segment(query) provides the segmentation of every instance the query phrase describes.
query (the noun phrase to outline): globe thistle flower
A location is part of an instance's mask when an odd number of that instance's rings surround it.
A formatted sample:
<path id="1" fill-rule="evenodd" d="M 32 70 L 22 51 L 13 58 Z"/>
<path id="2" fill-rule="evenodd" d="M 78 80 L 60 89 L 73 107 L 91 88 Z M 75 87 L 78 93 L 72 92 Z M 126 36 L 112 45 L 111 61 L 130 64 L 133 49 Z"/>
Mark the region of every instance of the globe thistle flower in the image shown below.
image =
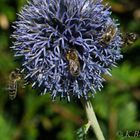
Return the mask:
<path id="1" fill-rule="evenodd" d="M 110 8 L 107 8 L 107 6 L 102 4 L 102 0 L 36 0 L 32 0 L 26 4 L 18 16 L 18 20 L 16 21 L 14 26 L 15 30 L 12 36 L 14 40 L 12 48 L 13 48 L 16 57 L 22 57 L 22 66 L 26 75 L 24 79 L 32 83 L 32 87 L 39 89 L 41 94 L 50 93 L 54 100 L 58 95 L 62 98 L 66 97 L 69 101 L 72 97 L 88 99 L 90 96 L 90 92 L 92 96 L 97 90 L 101 90 L 103 81 L 104 81 L 103 74 L 111 75 L 110 70 L 111 66 L 115 66 L 117 60 L 123 57 L 120 53 L 120 49 L 122 42 L 118 25 L 115 20 L 111 19 L 111 15 Z"/>

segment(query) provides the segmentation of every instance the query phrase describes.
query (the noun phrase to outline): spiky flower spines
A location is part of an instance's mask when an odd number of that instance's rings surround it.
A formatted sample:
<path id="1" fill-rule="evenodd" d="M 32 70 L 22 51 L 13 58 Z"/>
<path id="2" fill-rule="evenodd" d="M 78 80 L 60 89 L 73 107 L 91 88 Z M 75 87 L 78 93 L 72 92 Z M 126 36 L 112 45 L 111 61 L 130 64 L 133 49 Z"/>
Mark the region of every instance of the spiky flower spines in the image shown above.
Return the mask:
<path id="1" fill-rule="evenodd" d="M 103 87 L 102 83 L 104 80 L 102 76 L 104 74 L 110 74 L 110 66 L 116 65 L 116 60 L 118 60 L 122 57 L 120 54 L 121 39 L 119 29 L 116 34 L 109 44 L 104 48 L 100 42 L 100 40 L 105 31 L 108 24 L 114 25 L 118 28 L 116 24 L 110 17 L 111 13 L 107 7 L 101 4 L 101 0 L 94 1 L 90 0 L 31 0 L 22 10 L 19 15 L 18 19 L 15 23 L 15 31 L 13 34 L 13 38 L 15 39 L 14 46 L 12 47 L 15 51 L 15 56 L 22 56 L 22 65 L 26 75 L 25 79 L 32 82 L 32 87 L 40 89 L 43 94 L 50 92 L 53 98 L 59 96 L 68 98 L 69 101 L 72 96 L 74 96 L 79 98 L 83 97 L 88 99 L 89 95 L 89 92 L 95 93 L 97 89 L 99 90 Z M 69 63 L 66 58 L 66 54 L 68 49 L 75 49 L 78 55 L 78 59 L 80 63 L 80 75 L 76 77 L 70 76 L 69 67 Z"/>

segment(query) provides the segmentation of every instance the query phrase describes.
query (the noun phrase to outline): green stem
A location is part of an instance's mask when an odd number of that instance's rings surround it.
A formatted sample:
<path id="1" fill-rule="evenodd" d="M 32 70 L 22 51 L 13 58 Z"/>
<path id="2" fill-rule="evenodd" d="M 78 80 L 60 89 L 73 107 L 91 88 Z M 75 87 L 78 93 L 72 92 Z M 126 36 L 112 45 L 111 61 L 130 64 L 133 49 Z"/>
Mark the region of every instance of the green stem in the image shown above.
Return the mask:
<path id="1" fill-rule="evenodd" d="M 84 107 L 86 111 L 86 116 L 87 114 L 88 121 L 90 124 L 90 125 L 92 128 L 98 140 L 105 140 L 105 139 L 102 132 L 96 117 L 95 114 L 94 110 L 93 109 L 92 105 L 90 101 L 82 100 L 81 100 Z"/>

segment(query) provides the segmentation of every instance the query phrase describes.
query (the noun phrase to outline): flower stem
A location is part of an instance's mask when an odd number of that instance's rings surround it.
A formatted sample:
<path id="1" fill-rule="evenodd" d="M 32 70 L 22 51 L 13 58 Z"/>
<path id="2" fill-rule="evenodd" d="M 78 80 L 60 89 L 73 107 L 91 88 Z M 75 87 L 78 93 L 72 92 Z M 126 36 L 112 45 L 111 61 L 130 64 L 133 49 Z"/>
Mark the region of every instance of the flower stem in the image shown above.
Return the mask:
<path id="1" fill-rule="evenodd" d="M 82 103 L 86 111 L 86 116 L 87 114 L 88 121 L 90 124 L 90 125 L 92 128 L 98 140 L 105 140 L 105 139 L 102 132 L 96 117 L 95 114 L 95 113 L 92 106 L 91 102 L 88 100 L 89 101 L 83 100 L 81 100 Z"/>

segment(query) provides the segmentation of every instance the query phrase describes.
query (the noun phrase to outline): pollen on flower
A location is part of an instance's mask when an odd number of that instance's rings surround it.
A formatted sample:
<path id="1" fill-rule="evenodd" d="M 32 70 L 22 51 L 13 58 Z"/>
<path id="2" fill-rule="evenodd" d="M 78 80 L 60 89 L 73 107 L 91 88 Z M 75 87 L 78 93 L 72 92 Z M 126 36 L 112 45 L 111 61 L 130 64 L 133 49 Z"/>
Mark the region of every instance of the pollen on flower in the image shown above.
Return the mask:
<path id="1" fill-rule="evenodd" d="M 58 95 L 62 98 L 67 98 L 70 102 L 70 99 L 74 97 L 79 98 L 83 98 L 87 99 L 97 91 L 95 90 L 101 90 L 103 81 L 104 81 L 103 74 L 110 74 L 110 67 L 116 65 L 116 61 L 122 58 L 122 55 L 120 54 L 120 50 L 122 43 L 121 35 L 118 26 L 117 22 L 111 18 L 111 14 L 110 10 L 107 6 L 102 4 L 102 0 L 31 0 L 22 8 L 22 11 L 18 14 L 18 18 L 14 26 L 15 30 L 12 36 L 14 40 L 12 48 L 15 53 L 15 57 L 21 57 L 22 68 L 25 73 L 25 79 L 32 83 L 32 88 L 38 88 L 41 94 L 51 93 L 52 99 L 55 99 Z"/>

